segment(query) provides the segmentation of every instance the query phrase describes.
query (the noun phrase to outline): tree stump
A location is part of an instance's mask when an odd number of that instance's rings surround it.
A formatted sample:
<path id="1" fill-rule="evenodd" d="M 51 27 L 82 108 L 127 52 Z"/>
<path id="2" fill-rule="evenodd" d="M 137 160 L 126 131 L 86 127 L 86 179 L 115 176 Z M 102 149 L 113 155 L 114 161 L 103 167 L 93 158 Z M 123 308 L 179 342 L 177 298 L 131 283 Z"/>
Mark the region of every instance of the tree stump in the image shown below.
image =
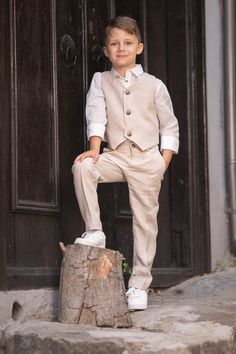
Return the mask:
<path id="1" fill-rule="evenodd" d="M 63 323 L 84 324 L 112 327 L 131 327 L 132 323 L 127 304 L 122 269 L 122 256 L 118 251 L 76 244 L 74 245 L 68 245 L 65 250 L 61 268 L 61 273 L 59 293 L 59 321 Z"/>

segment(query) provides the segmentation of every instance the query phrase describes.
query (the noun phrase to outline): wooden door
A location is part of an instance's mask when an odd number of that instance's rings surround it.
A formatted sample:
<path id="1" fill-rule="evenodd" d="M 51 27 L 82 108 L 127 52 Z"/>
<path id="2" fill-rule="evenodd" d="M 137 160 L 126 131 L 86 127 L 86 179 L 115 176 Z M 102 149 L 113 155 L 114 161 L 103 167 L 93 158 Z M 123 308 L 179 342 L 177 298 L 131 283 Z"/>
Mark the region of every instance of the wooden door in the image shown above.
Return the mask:
<path id="1" fill-rule="evenodd" d="M 73 238 L 83 230 L 83 225 L 74 194 L 71 170 L 74 155 L 84 147 L 83 94 L 83 67 L 81 59 L 82 47 L 81 4 L 77 1 L 33 0 L 0 1 L 3 8 L 2 16 L 1 43 L 5 49 L 1 58 L 1 72 L 4 84 L 1 88 L 1 101 L 3 109 L 1 116 L 1 219 L 2 267 L 1 286 L 9 288 L 27 288 L 57 285 L 61 258 L 58 241 L 72 242 Z"/>
<path id="2" fill-rule="evenodd" d="M 202 1 L 149 0 L 132 2 L 119 0 L 112 2 L 112 16 L 125 14 L 136 18 L 140 25 L 144 44 L 144 53 L 138 60 L 148 72 L 156 76 L 165 82 L 170 92 L 174 108 L 180 127 L 180 148 L 179 155 L 174 157 L 163 181 L 160 197 L 160 208 L 158 218 L 159 230 L 156 256 L 154 260 L 152 272 L 153 278 L 152 286 L 169 286 L 195 274 L 210 270 L 207 183 L 206 128 L 206 122 L 204 94 L 204 9 Z M 125 183 L 110 185 L 103 185 L 99 186 L 103 223 L 105 232 L 108 237 L 108 246 L 120 250 L 124 255 L 131 268 L 133 247 L 132 230 L 132 218 L 128 201 L 128 189 Z M 96 19 L 103 16 L 99 7 L 93 7 Z M 98 43 L 101 38 L 97 37 Z"/>
<path id="3" fill-rule="evenodd" d="M 122 13 L 135 17 L 140 25 L 145 44 L 145 49 L 140 61 L 146 70 L 163 80 L 168 86 L 180 125 L 181 139 L 180 155 L 174 159 L 163 183 L 160 200 L 158 248 L 153 267 L 153 286 L 168 286 L 194 274 L 209 270 L 207 177 L 205 113 L 204 115 L 203 1 L 148 0 L 132 1 L 59 0 L 0 0 L 1 8 L 0 45 L 5 49 L 0 58 L 0 102 L 1 106 L 0 121 L 0 220 L 1 224 L 0 245 L 0 288 L 27 288 L 57 285 L 61 258 L 58 246 L 60 240 L 70 243 L 83 232 L 84 227 L 74 194 L 71 167 L 74 157 L 87 147 L 84 113 L 85 98 L 93 73 L 110 67 L 102 52 L 103 30 L 108 19 Z M 99 185 L 99 195 L 103 225 L 108 241 L 108 247 L 121 250 L 131 266 L 132 262 L 132 237 L 131 226 L 132 218 L 128 203 L 128 192 L 126 183 Z"/>

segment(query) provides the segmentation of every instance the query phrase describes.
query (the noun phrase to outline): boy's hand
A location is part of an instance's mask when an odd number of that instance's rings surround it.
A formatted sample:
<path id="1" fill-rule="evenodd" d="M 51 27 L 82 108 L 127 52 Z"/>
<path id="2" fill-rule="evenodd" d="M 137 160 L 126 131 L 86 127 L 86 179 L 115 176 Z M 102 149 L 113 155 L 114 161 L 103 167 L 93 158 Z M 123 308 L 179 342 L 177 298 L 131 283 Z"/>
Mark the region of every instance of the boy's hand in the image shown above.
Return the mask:
<path id="1" fill-rule="evenodd" d="M 75 160 L 74 159 L 74 164 L 78 162 L 82 162 L 85 158 L 92 158 L 93 163 L 96 163 L 99 157 L 99 152 L 96 151 L 98 150 L 90 150 L 86 151 L 77 156 Z"/>
<path id="2" fill-rule="evenodd" d="M 162 156 L 164 160 L 166 165 L 166 169 L 167 169 L 169 165 L 172 158 L 173 152 L 173 151 L 166 149 L 165 148 L 162 152 Z"/>
<path id="3" fill-rule="evenodd" d="M 100 148 L 102 139 L 100 139 L 102 138 L 97 136 L 93 136 L 89 138 L 90 144 L 90 150 L 84 152 L 77 156 L 75 160 L 74 159 L 74 164 L 79 161 L 80 162 L 81 162 L 86 158 L 92 158 L 93 163 L 95 164 L 97 161 L 99 157 Z"/>

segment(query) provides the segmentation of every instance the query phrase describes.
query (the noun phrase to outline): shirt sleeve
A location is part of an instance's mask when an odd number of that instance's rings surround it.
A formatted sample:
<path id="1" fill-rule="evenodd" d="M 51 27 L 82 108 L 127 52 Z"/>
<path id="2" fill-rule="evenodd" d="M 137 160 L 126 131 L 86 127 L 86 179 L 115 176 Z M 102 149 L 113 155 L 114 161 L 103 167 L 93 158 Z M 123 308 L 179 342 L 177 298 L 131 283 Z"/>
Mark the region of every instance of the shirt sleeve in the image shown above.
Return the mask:
<path id="1" fill-rule="evenodd" d="M 87 96 L 86 103 L 86 114 L 87 130 L 87 134 L 88 140 L 92 136 L 98 136 L 104 139 L 105 130 L 107 121 L 106 114 L 106 109 L 105 100 L 101 85 L 101 74 L 102 73 L 98 72 L 94 74 Z"/>
<path id="2" fill-rule="evenodd" d="M 177 119 L 174 114 L 173 108 L 170 96 L 168 91 L 165 85 L 162 81 L 157 79 L 156 83 L 155 102 L 156 110 L 159 121 L 160 129 L 160 136 L 161 142 L 160 147 L 161 151 L 165 149 L 171 150 L 175 153 L 178 153 L 179 147 L 179 127 Z"/>

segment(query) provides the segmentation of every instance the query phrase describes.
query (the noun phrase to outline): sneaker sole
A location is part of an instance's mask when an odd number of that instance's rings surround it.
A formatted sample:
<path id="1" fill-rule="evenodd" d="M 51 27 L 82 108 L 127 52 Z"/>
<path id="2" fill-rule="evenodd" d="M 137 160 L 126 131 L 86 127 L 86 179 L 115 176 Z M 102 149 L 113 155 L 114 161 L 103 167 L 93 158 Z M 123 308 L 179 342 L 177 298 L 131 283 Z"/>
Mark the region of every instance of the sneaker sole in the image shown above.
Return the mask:
<path id="1" fill-rule="evenodd" d="M 132 307 L 128 306 L 128 308 L 130 312 L 135 311 L 140 311 L 148 309 L 147 308 L 147 306 L 130 306 Z"/>
<path id="2" fill-rule="evenodd" d="M 80 240 L 79 240 L 74 243 L 75 245 L 78 244 L 89 246 L 94 247 L 105 248 L 105 244 L 93 244 L 86 241 L 82 239 Z"/>

